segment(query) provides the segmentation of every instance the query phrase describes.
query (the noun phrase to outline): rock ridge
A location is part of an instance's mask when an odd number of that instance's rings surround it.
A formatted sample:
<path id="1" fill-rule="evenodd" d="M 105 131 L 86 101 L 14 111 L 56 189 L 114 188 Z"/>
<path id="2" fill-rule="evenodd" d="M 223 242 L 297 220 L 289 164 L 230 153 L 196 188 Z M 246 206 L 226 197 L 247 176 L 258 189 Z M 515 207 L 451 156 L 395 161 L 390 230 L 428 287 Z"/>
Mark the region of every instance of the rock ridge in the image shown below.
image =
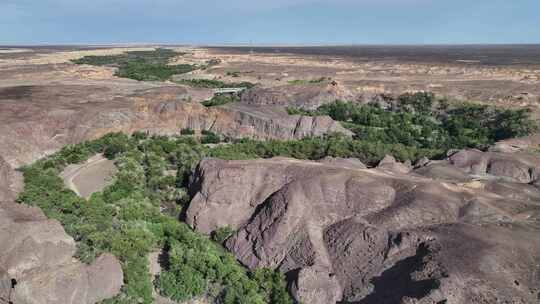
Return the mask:
<path id="1" fill-rule="evenodd" d="M 537 269 L 534 262 L 540 249 L 540 239 L 532 237 L 539 231 L 540 207 L 536 187 L 522 183 L 520 188 L 503 180 L 477 181 L 483 185 L 479 188 L 471 181 L 453 180 L 451 175 L 441 179 L 423 176 L 416 171 L 428 166 L 405 170 L 388 156 L 382 164 L 385 168 L 366 169 L 358 166 L 344 166 L 339 162 L 319 162 L 280 158 L 234 161 L 206 159 L 199 164 L 192 180 L 193 198 L 186 214 L 188 224 L 200 232 L 208 234 L 220 227 L 228 226 L 237 231 L 225 241 L 225 246 L 248 268 L 268 267 L 285 272 L 291 293 L 299 302 L 308 303 L 447 303 L 532 303 L 540 293 L 537 279 L 532 275 Z M 467 167 L 450 159 L 444 165 L 467 176 Z M 517 256 L 521 262 L 517 269 L 512 267 Z M 498 273 L 490 272 L 496 264 Z M 474 153 L 467 149 L 457 153 Z M 522 187 L 527 193 L 517 194 Z M 503 175 L 514 171 L 502 170 Z M 436 176 L 440 171 L 429 171 Z"/>

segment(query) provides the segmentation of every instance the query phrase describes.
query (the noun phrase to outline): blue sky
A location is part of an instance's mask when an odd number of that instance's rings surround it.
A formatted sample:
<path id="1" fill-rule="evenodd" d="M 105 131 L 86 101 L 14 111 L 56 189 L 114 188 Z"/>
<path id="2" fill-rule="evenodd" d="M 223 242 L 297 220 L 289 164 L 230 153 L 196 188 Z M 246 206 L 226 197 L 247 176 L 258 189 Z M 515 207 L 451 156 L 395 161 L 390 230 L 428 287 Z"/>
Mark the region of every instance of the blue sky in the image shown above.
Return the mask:
<path id="1" fill-rule="evenodd" d="M 9 0 L 0 0 L 0 44 L 79 43 L 134 43 L 139 42 L 213 44 L 231 43 L 276 44 L 459 44 L 482 43 L 540 43 L 540 0 L 264 0 L 213 0 Z"/>

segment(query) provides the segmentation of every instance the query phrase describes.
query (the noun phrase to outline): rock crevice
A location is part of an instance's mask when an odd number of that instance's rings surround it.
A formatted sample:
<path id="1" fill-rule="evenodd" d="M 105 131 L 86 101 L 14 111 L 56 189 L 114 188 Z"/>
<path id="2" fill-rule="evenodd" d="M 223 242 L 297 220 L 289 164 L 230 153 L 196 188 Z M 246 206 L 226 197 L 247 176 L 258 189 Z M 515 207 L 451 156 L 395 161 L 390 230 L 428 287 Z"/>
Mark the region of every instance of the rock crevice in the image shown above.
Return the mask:
<path id="1" fill-rule="evenodd" d="M 529 220 L 521 220 L 525 211 L 530 217 L 540 204 L 535 194 L 535 186 L 524 184 L 530 194 L 509 201 L 505 198 L 513 188 L 498 188 L 498 194 L 455 181 L 423 177 L 410 168 L 404 170 L 389 160 L 383 162 L 385 168 L 367 169 L 353 161 L 303 161 L 284 158 L 264 159 L 266 160 L 230 161 L 206 159 L 199 164 L 193 180 L 198 189 L 187 211 L 187 221 L 196 230 L 208 234 L 221 226 L 230 226 L 237 231 L 224 244 L 247 268 L 270 267 L 286 274 L 291 294 L 300 302 L 317 304 L 340 303 L 370 304 L 381 303 L 502 303 L 500 299 L 512 299 L 527 303 L 534 299 L 537 280 L 532 279 L 535 252 L 540 251 L 540 240 L 526 240 L 539 231 Z M 512 265 L 518 255 L 530 269 L 522 268 L 516 273 Z M 517 276 L 523 289 L 509 288 Z M 449 166 L 467 175 L 467 171 L 447 160 Z M 499 273 L 493 273 L 487 265 L 498 265 Z M 503 246 L 506 238 L 512 236 L 515 240 Z"/>

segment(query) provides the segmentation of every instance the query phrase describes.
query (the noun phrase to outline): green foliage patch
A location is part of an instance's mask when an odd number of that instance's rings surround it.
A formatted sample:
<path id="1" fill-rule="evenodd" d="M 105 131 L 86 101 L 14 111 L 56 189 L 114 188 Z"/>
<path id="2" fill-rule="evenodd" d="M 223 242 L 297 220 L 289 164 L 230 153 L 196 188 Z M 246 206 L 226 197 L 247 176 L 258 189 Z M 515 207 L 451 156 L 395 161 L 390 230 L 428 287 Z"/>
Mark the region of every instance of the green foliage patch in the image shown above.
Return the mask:
<path id="1" fill-rule="evenodd" d="M 225 74 L 228 76 L 238 78 L 236 77 L 240 77 L 240 71 L 229 71 Z"/>
<path id="2" fill-rule="evenodd" d="M 183 135 L 194 135 L 195 133 L 196 132 L 192 129 L 188 128 L 183 128 L 185 129 L 181 129 L 180 134 Z"/>
<path id="3" fill-rule="evenodd" d="M 197 67 L 189 64 L 176 65 L 154 64 L 150 64 L 142 62 L 137 62 L 131 63 L 123 65 L 119 68 L 115 74 L 115 76 L 124 78 L 128 78 L 140 81 L 164 81 L 169 79 L 173 75 L 186 73 L 197 69 Z"/>
<path id="4" fill-rule="evenodd" d="M 264 276 L 270 281 L 261 281 L 261 275 L 251 274 L 238 264 L 235 259 L 218 244 L 192 230 L 185 224 L 177 220 L 180 209 L 176 214 L 166 215 L 160 212 L 160 208 L 164 203 L 175 202 L 180 208 L 187 202 L 185 184 L 186 175 L 201 158 L 210 153 L 210 149 L 192 137 L 169 138 L 160 136 L 149 137 L 144 133 L 139 132 L 130 137 L 119 133 L 110 134 L 100 139 L 66 147 L 57 153 L 23 169 L 25 180 L 25 189 L 18 198 L 19 202 L 40 207 L 49 218 L 57 219 L 78 244 L 77 257 L 88 263 L 104 252 L 110 252 L 119 258 L 123 268 L 125 281 L 120 295 L 103 303 L 151 303 L 153 283 L 157 286 L 162 294 L 178 301 L 203 296 L 217 299 L 221 303 L 291 303 L 281 276 L 270 271 Z M 95 193 L 86 201 L 66 188 L 58 175 L 67 164 L 83 161 L 95 153 L 101 153 L 113 151 L 107 156 L 114 159 L 119 170 L 112 184 L 101 192 Z M 168 266 L 154 283 L 149 275 L 147 257 L 150 252 L 165 247 L 169 257 Z M 166 175 L 163 171 L 177 169 L 177 176 Z"/>
<path id="5" fill-rule="evenodd" d="M 412 160 L 416 160 L 425 156 L 432 159 L 442 157 L 446 151 L 439 149 L 429 149 L 412 146 L 407 146 L 399 143 L 392 144 L 359 140 L 338 134 L 334 134 L 327 136 L 285 141 L 277 140 L 272 140 L 262 141 L 246 139 L 238 140 L 231 144 L 218 146 L 208 151 L 207 156 L 230 160 L 239 159 L 268 158 L 280 156 L 301 159 L 308 159 L 317 160 L 327 156 L 347 158 L 357 158 L 368 165 L 375 165 L 387 154 L 393 155 L 398 161 Z"/>
<path id="6" fill-rule="evenodd" d="M 221 142 L 221 136 L 213 132 L 206 130 L 202 130 L 201 133 L 202 134 L 201 141 L 202 144 L 217 144 Z"/>
<path id="7" fill-rule="evenodd" d="M 299 79 L 291 80 L 287 81 L 288 84 L 295 85 L 296 85 L 315 84 L 324 82 L 325 80 L 329 80 L 332 78 L 321 77 L 319 78 L 307 80 L 303 79 Z"/>
<path id="8" fill-rule="evenodd" d="M 219 106 L 222 105 L 239 101 L 240 97 L 236 95 L 222 94 L 218 94 L 213 97 L 209 100 L 202 102 L 203 105 L 207 107 Z"/>
<path id="9" fill-rule="evenodd" d="M 92 55 L 73 60 L 71 61 L 76 64 L 84 64 L 100 66 L 119 66 L 133 62 L 139 61 L 149 64 L 163 65 L 168 63 L 170 59 L 176 56 L 183 55 L 183 53 L 176 52 L 170 49 L 158 48 L 151 51 L 131 51 L 116 55 L 110 55 L 96 56 Z"/>
<path id="10" fill-rule="evenodd" d="M 211 79 L 213 80 L 207 79 L 188 79 L 184 80 L 175 81 L 178 83 L 188 85 L 193 87 L 206 88 L 215 88 L 213 89 L 222 88 L 240 88 L 240 87 L 248 89 L 254 87 L 254 84 L 250 82 L 235 82 L 227 83 L 219 80 Z"/>
<path id="11" fill-rule="evenodd" d="M 211 236 L 214 241 L 220 244 L 224 243 L 224 241 L 228 238 L 233 234 L 234 234 L 234 230 L 231 227 L 227 226 L 226 227 L 222 227 L 214 231 Z"/>
<path id="12" fill-rule="evenodd" d="M 355 133 L 357 139 L 369 142 L 380 142 L 390 144 L 400 144 L 428 149 L 437 149 L 444 150 L 470 147 L 484 149 L 496 141 L 516 137 L 525 136 L 537 129 L 536 123 L 530 118 L 530 109 L 506 109 L 469 103 L 455 104 L 451 106 L 444 100 L 437 100 L 432 93 L 419 93 L 402 95 L 389 109 L 384 109 L 376 104 L 361 105 L 356 103 L 337 101 L 333 103 L 323 105 L 314 111 L 310 111 L 297 108 L 287 108 L 288 113 L 292 115 L 328 115 L 338 121 Z"/>
<path id="13" fill-rule="evenodd" d="M 186 64 L 176 65 L 169 65 L 168 62 L 174 57 L 182 54 L 169 49 L 158 48 L 152 51 L 132 51 L 117 55 L 93 56 L 86 56 L 80 59 L 72 60 L 75 64 L 86 64 L 100 66 L 113 66 L 118 68 L 114 76 L 133 79 L 140 81 L 163 81 L 167 80 L 173 75 L 186 73 L 194 70 L 200 68 L 199 66 Z"/>

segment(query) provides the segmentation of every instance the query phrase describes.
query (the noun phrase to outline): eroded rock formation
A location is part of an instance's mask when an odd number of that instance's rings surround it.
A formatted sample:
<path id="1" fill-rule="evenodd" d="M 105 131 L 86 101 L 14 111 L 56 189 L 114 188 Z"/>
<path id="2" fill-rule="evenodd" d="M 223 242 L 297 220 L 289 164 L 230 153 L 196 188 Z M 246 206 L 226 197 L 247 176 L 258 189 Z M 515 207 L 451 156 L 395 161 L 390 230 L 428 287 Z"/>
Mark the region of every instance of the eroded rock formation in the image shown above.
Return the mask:
<path id="1" fill-rule="evenodd" d="M 313 83 L 294 85 L 289 85 L 267 88 L 255 88 L 247 91 L 242 97 L 242 102 L 246 104 L 261 105 L 266 105 L 293 106 L 300 107 L 305 109 L 314 110 L 324 104 L 331 103 L 337 100 L 345 100 L 350 101 L 356 99 L 350 91 L 338 83 L 333 81 L 323 81 L 320 83 Z"/>
<path id="2" fill-rule="evenodd" d="M 109 254 L 104 254 L 99 257 L 90 265 L 86 265 L 73 258 L 76 248 L 74 240 L 66 234 L 61 225 L 55 220 L 47 219 L 40 209 L 13 203 L 0 203 L 0 303 L 31 304 L 45 303 L 50 304 L 92 304 L 111 297 L 117 294 L 123 284 L 123 274 L 119 261 L 113 256 Z"/>
<path id="3" fill-rule="evenodd" d="M 480 176 L 493 176 L 502 177 L 514 182 L 529 183 L 536 181 L 539 176 L 538 168 L 540 168 L 540 158 L 526 153 L 515 153 L 509 154 L 493 152 L 489 152 L 485 153 L 477 150 L 465 150 L 452 154 L 449 158 L 449 162 L 453 165 L 473 175 Z"/>
<path id="4" fill-rule="evenodd" d="M 18 172 L 12 169 L 12 168 L 0 155 L 0 203 L 14 200 L 18 191 L 22 188 L 23 184 L 22 175 Z"/>
<path id="5" fill-rule="evenodd" d="M 329 117 L 315 117 L 289 116 L 285 110 L 267 106 L 247 106 L 243 104 L 232 104 L 219 107 L 206 108 L 197 102 L 207 97 L 204 91 L 189 89 L 180 86 L 151 88 L 138 91 L 106 101 L 97 101 L 90 97 L 79 96 L 78 87 L 60 86 L 51 91 L 62 97 L 53 109 L 40 99 L 55 97 L 39 95 L 47 88 L 22 88 L 16 93 L 0 95 L 0 99 L 5 97 L 18 103 L 4 102 L 0 103 L 0 118 L 4 118 L 0 135 L 0 154 L 13 168 L 28 163 L 53 152 L 65 145 L 99 137 L 110 132 L 124 132 L 129 133 L 139 130 L 168 135 L 177 134 L 183 127 L 198 130 L 207 129 L 233 137 L 273 138 L 278 139 L 296 139 L 308 136 L 316 136 L 334 132 L 351 133 Z M 85 103 L 75 98 L 86 98 Z M 95 87 L 96 91 L 108 89 Z"/>
<path id="6" fill-rule="evenodd" d="M 207 234 L 218 227 L 229 226 L 237 231 L 224 244 L 247 268 L 268 267 L 281 270 L 287 276 L 291 293 L 302 303 L 534 303 L 540 296 L 537 260 L 540 252 L 539 225 L 540 202 L 537 188 L 532 185 L 501 180 L 472 181 L 465 166 L 459 165 L 455 154 L 441 165 L 460 171 L 462 175 L 445 174 L 439 179 L 437 170 L 426 170 L 427 164 L 409 173 L 405 166 L 388 158 L 376 169 L 336 165 L 331 162 L 315 162 L 281 158 L 245 161 L 202 160 L 196 171 L 191 186 L 195 193 L 187 214 L 187 222 L 199 231 Z M 495 170 L 492 174 L 506 175 L 514 170 Z"/>

